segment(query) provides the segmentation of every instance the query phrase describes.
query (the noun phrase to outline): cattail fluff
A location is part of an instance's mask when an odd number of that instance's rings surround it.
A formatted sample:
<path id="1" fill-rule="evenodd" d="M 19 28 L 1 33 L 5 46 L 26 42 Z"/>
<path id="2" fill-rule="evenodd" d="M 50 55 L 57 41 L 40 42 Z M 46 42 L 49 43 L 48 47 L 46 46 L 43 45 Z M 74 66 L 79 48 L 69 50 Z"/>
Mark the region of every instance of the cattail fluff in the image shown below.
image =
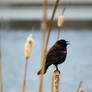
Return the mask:
<path id="1" fill-rule="evenodd" d="M 58 23 L 57 23 L 59 28 L 61 28 L 63 24 L 64 20 L 64 16 L 60 16 L 58 19 Z"/>
<path id="2" fill-rule="evenodd" d="M 28 59 L 30 58 L 32 49 L 34 42 L 33 38 L 32 40 L 32 35 L 31 33 L 27 39 L 27 41 L 25 45 L 25 58 Z"/>

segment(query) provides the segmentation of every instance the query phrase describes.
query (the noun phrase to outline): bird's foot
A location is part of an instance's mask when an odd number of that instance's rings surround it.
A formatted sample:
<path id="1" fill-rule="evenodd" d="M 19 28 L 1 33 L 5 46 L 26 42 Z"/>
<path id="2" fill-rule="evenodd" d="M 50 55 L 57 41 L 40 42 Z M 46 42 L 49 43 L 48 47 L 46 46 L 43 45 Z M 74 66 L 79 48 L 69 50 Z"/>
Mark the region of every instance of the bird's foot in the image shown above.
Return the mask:
<path id="1" fill-rule="evenodd" d="M 60 75 L 60 71 L 61 70 L 57 69 L 53 72 L 57 73 L 55 72 L 59 72 Z"/>

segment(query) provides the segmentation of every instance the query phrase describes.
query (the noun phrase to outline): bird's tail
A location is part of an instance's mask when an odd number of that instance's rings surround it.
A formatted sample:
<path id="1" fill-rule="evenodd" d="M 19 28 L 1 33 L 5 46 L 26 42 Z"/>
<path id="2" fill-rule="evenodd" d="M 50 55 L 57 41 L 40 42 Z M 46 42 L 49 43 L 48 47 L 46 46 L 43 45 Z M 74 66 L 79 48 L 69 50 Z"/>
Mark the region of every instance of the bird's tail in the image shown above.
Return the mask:
<path id="1" fill-rule="evenodd" d="M 37 76 L 38 75 L 42 74 L 42 68 L 37 72 Z M 45 67 L 43 75 L 44 74 L 46 73 L 48 67 Z"/>

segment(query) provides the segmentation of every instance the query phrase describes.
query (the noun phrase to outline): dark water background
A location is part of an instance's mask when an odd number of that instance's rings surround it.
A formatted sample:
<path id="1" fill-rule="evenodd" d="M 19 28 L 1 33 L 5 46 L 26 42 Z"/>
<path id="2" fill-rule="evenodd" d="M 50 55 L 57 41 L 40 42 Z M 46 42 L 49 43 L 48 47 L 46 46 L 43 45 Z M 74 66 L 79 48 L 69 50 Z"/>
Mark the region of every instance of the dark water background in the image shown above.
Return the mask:
<path id="1" fill-rule="evenodd" d="M 59 65 L 59 68 L 61 72 L 60 91 L 61 92 L 76 92 L 78 85 L 81 79 L 83 82 L 83 87 L 85 91 L 86 92 L 92 92 L 92 30 L 62 30 L 61 37 L 59 38 L 63 38 L 66 40 L 70 41 L 70 45 L 68 47 L 68 54 L 65 62 L 61 65 Z M 4 92 L 22 92 L 22 86 L 24 75 L 24 67 L 25 63 L 24 52 L 24 46 L 27 38 L 31 31 L 23 30 L 3 30 L 0 32 L 2 39 L 2 56 L 3 72 L 4 88 Z M 40 68 L 41 54 L 41 31 L 37 30 L 36 30 L 34 31 L 33 32 L 34 46 L 32 50 L 32 55 L 30 59 L 29 58 L 27 77 L 27 92 L 37 92 L 38 90 L 39 80 L 39 76 L 37 76 L 37 72 Z M 44 78 L 44 92 L 50 92 L 51 84 L 52 66 L 50 66 Z M 51 33 L 51 35 L 49 43 L 49 48 L 53 45 L 56 40 L 57 36 L 57 33 L 54 29 Z"/>

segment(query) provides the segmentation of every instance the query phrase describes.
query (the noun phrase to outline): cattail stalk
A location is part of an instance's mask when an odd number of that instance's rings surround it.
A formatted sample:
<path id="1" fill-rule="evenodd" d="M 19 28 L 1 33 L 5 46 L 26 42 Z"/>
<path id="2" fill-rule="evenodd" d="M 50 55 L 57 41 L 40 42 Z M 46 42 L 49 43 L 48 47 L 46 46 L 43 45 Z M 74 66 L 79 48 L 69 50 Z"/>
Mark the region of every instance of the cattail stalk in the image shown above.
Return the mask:
<path id="1" fill-rule="evenodd" d="M 55 73 L 55 87 L 54 88 L 55 92 L 59 92 L 59 88 L 60 80 L 60 75 L 59 71 L 56 70 L 54 73 Z"/>
<path id="2" fill-rule="evenodd" d="M 24 78 L 23 89 L 22 88 L 23 92 L 26 92 L 26 80 L 27 70 L 28 64 L 28 60 L 26 58 L 25 69 L 24 74 Z"/>
<path id="3" fill-rule="evenodd" d="M 46 56 L 48 45 L 50 34 L 52 28 L 54 16 L 59 2 L 59 0 L 56 0 L 56 2 L 53 12 L 50 22 L 49 26 L 48 33 L 45 45 L 44 46 L 43 55 L 42 59 L 43 57 L 42 62 L 42 72 L 40 78 L 39 92 L 43 92 L 43 78 L 44 68 L 46 60 Z"/>
<path id="4" fill-rule="evenodd" d="M 57 69 L 56 71 L 56 67 L 54 65 L 53 67 L 52 79 L 51 86 L 51 92 L 59 92 L 59 88 L 60 78 L 60 73 Z"/>
<path id="5" fill-rule="evenodd" d="M 28 61 L 29 57 L 30 59 L 32 49 L 34 42 L 33 38 L 32 40 L 32 35 L 31 33 L 27 39 L 27 41 L 25 45 L 25 58 L 26 60 L 25 65 L 24 78 L 23 87 L 22 92 L 26 92 L 26 79 L 27 73 Z"/>
<path id="6" fill-rule="evenodd" d="M 54 88 L 53 90 L 54 86 L 55 74 L 54 72 L 56 68 L 53 64 L 53 69 L 51 82 L 51 92 L 54 92 Z"/>
<path id="7" fill-rule="evenodd" d="M 44 44 L 45 40 L 45 36 L 47 28 L 47 0 L 44 0 L 43 9 L 43 17 L 41 26 L 42 32 L 42 44 L 43 42 L 42 46 Z"/>
<path id="8" fill-rule="evenodd" d="M 62 11 L 62 16 L 59 17 L 57 25 L 58 25 L 58 36 L 57 36 L 57 40 L 59 40 L 60 37 L 60 29 L 62 28 L 63 25 L 63 22 L 64 22 L 64 13 L 66 9 L 66 7 L 64 7 L 63 11 Z M 59 78 L 60 75 L 58 75 L 58 77 L 56 77 L 56 75 L 55 74 L 54 71 L 56 68 L 55 66 L 53 66 L 52 80 L 51 80 L 51 92 L 54 92 L 53 88 L 54 88 L 54 81 L 55 81 L 55 78 L 54 77 Z M 59 80 L 59 79 L 58 79 Z M 59 83 L 58 84 L 59 84 Z M 59 85 L 58 86 L 59 86 Z"/>

